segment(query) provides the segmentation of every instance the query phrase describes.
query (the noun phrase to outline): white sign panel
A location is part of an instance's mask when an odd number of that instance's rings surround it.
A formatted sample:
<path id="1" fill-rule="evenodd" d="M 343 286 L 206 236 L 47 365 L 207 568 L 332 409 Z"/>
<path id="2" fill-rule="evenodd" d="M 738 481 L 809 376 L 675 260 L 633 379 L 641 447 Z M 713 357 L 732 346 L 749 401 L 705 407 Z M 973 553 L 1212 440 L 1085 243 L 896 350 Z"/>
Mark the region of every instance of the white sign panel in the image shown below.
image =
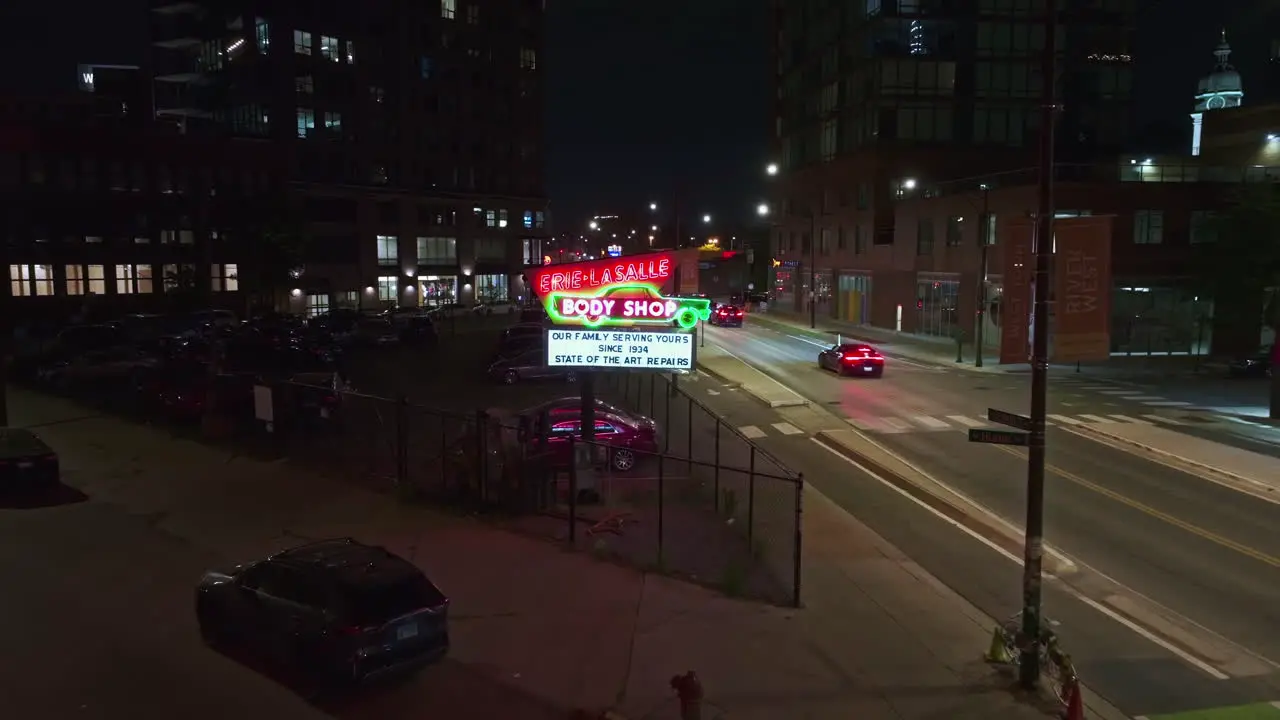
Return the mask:
<path id="1" fill-rule="evenodd" d="M 691 333 L 576 329 L 552 329 L 547 332 L 548 367 L 581 367 L 631 369 L 647 369 L 664 371 L 693 370 L 694 339 Z"/>

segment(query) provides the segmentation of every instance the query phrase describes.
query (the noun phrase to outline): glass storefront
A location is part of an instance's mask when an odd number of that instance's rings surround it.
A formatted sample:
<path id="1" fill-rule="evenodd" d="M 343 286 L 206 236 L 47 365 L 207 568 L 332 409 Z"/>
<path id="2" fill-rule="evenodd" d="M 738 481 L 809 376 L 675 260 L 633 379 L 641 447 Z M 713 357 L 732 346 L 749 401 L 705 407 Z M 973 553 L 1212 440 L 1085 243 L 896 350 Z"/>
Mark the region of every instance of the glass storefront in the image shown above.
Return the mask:
<path id="1" fill-rule="evenodd" d="M 795 287 L 793 283 L 793 269 L 779 269 L 774 270 L 773 297 L 773 304 L 783 310 L 792 311 L 796 308 Z"/>
<path id="2" fill-rule="evenodd" d="M 423 307 L 435 307 L 458 302 L 458 282 L 456 276 L 446 276 L 426 275 L 419 278 L 420 302 Z"/>
<path id="3" fill-rule="evenodd" d="M 504 274 L 482 274 L 475 277 L 475 302 L 479 304 L 495 304 L 509 302 L 509 289 L 508 276 Z"/>
<path id="4" fill-rule="evenodd" d="M 1111 350 L 1116 354 L 1205 354 L 1212 342 L 1212 302 L 1202 299 L 1181 287 L 1158 287 L 1123 284 L 1113 289 L 1111 315 Z"/>
<path id="5" fill-rule="evenodd" d="M 838 280 L 838 302 L 835 315 L 838 319 L 861 324 L 871 324 L 871 309 L 870 300 L 872 281 L 871 276 L 863 274 L 849 274 L 840 276 Z"/>
<path id="6" fill-rule="evenodd" d="M 940 337 L 954 337 L 958 321 L 959 279 L 955 276 L 932 275 L 922 274 L 918 276 L 916 306 L 917 318 L 915 329 L 916 334 Z M 973 329 L 965 327 L 964 331 L 967 335 Z"/>

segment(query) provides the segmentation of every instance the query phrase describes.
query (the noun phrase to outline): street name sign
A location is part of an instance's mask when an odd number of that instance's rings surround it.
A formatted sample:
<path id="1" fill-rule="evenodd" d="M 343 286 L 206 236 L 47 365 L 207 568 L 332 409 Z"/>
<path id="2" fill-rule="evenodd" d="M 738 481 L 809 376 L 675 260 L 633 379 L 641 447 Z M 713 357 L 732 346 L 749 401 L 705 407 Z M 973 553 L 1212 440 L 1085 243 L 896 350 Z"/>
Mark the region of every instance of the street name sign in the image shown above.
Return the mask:
<path id="1" fill-rule="evenodd" d="M 1026 431 L 1032 431 L 1032 423 L 1031 418 L 991 408 L 988 408 L 988 418 L 989 421 Z"/>
<path id="2" fill-rule="evenodd" d="M 969 441 L 983 443 L 1017 446 L 1027 446 L 1029 436 L 1023 432 L 1000 430 L 976 429 L 969 429 Z"/>

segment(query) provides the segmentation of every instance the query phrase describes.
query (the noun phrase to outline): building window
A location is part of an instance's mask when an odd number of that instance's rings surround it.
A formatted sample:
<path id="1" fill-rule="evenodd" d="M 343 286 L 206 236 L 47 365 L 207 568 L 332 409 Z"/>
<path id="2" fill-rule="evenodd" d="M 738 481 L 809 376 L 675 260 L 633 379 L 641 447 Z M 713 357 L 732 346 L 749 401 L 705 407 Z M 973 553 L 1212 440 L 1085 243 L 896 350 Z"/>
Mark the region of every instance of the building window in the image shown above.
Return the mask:
<path id="1" fill-rule="evenodd" d="M 326 130 L 336 133 L 340 133 L 342 128 L 342 121 L 341 114 L 336 112 L 325 112 L 324 117 L 324 126 Z"/>
<path id="2" fill-rule="evenodd" d="M 959 216 L 952 216 L 947 218 L 946 235 L 946 245 L 949 247 L 957 247 L 961 246 L 963 237 L 963 217 Z"/>
<path id="3" fill-rule="evenodd" d="M 376 236 L 377 250 L 377 260 L 379 265 L 388 266 L 394 266 L 398 265 L 399 261 L 398 240 L 397 236 L 381 235 Z"/>
<path id="4" fill-rule="evenodd" d="M 90 244 L 99 244 L 103 243 L 103 236 L 85 236 L 84 239 L 85 243 Z"/>
<path id="5" fill-rule="evenodd" d="M 535 49 L 523 48 L 520 51 L 520 68 L 527 70 L 537 70 L 537 55 Z"/>
<path id="6" fill-rule="evenodd" d="M 432 59 L 423 55 L 419 60 L 420 70 L 420 75 L 421 79 L 426 80 L 431 79 L 433 67 Z"/>
<path id="7" fill-rule="evenodd" d="M 1141 210 L 1134 213 L 1134 229 L 1133 240 L 1134 244 L 1161 244 L 1163 240 L 1163 212 L 1158 210 Z"/>
<path id="8" fill-rule="evenodd" d="M 256 18 L 255 23 L 255 36 L 257 49 L 260 54 L 267 54 L 270 43 L 270 31 L 269 24 L 264 18 Z"/>
<path id="9" fill-rule="evenodd" d="M 498 212 L 498 228 L 506 228 L 509 222 L 507 209 L 500 209 Z"/>
<path id="10" fill-rule="evenodd" d="M 981 236 L 985 238 L 985 245 L 995 245 L 997 240 L 997 224 L 996 215 L 988 212 L 985 216 L 985 227 Z"/>
<path id="11" fill-rule="evenodd" d="M 918 256 L 928 256 L 933 254 L 934 236 L 934 224 L 932 220 L 928 219 L 923 219 L 918 221 L 917 228 L 917 249 L 916 251 Z"/>
<path id="12" fill-rule="evenodd" d="M 534 228 L 544 228 L 545 224 L 545 215 L 543 211 L 535 211 L 535 219 Z"/>
<path id="13" fill-rule="evenodd" d="M 1190 243 L 1198 244 L 1215 242 L 1217 238 L 1216 215 L 1211 211 L 1192 211 L 1190 222 Z"/>
<path id="14" fill-rule="evenodd" d="M 329 312 L 330 304 L 328 294 L 310 294 L 306 296 L 305 313 L 306 317 L 311 318 Z"/>
<path id="15" fill-rule="evenodd" d="M 315 119 L 314 110 L 307 108 L 298 108 L 296 112 L 297 136 L 300 138 L 306 138 L 310 136 L 314 130 L 315 126 Z"/>
<path id="16" fill-rule="evenodd" d="M 475 299 L 477 303 L 494 304 L 508 302 L 509 298 L 509 285 L 506 274 L 486 274 L 476 276 L 475 291 Z"/>
<path id="17" fill-rule="evenodd" d="M 314 83 L 312 75 L 303 75 L 295 78 L 295 89 L 297 94 L 302 95 L 311 95 L 314 91 Z"/>
<path id="18" fill-rule="evenodd" d="M 312 55 L 312 36 L 310 32 L 298 30 L 294 30 L 293 37 L 294 50 L 296 54 L 308 55 Z"/>
<path id="19" fill-rule="evenodd" d="M 320 39 L 320 47 L 322 57 L 333 62 L 339 62 L 341 58 L 338 39 L 334 37 L 322 35 Z"/>
<path id="20" fill-rule="evenodd" d="M 476 25 L 479 21 L 479 6 L 473 2 L 467 5 L 466 10 L 466 20 L 467 24 Z"/>
<path id="21" fill-rule="evenodd" d="M 84 267 L 77 265 L 67 265 L 65 268 L 65 286 L 67 295 L 83 295 L 85 291 L 86 280 Z"/>
<path id="22" fill-rule="evenodd" d="M 854 230 L 854 247 L 853 249 L 855 254 L 860 254 L 864 252 L 865 244 L 865 231 L 863 225 L 855 225 Z"/>
<path id="23" fill-rule="evenodd" d="M 448 19 L 454 19 L 456 16 L 456 10 L 457 0 L 440 0 L 441 4 L 441 17 Z"/>
<path id="24" fill-rule="evenodd" d="M 529 229 L 533 228 L 533 220 L 534 216 L 532 211 L 524 211 L 522 221 L 522 225 L 525 229 Z"/>
<path id="25" fill-rule="evenodd" d="M 11 283 L 11 294 L 15 297 L 50 296 L 54 294 L 53 265 L 9 265 L 9 272 Z"/>
<path id="26" fill-rule="evenodd" d="M 211 287 L 214 292 L 231 292 L 238 291 L 238 266 L 235 264 L 211 264 Z"/>
<path id="27" fill-rule="evenodd" d="M 506 261 L 507 242 L 501 239 L 487 238 L 483 238 L 474 240 L 475 258 L 478 261 Z"/>
<path id="28" fill-rule="evenodd" d="M 115 272 L 116 294 L 120 295 L 141 294 L 150 294 L 153 290 L 152 269 L 151 265 L 115 265 Z"/>
<path id="29" fill-rule="evenodd" d="M 395 302 L 398 298 L 398 276 L 379 276 L 377 279 L 377 292 L 379 301 L 390 301 Z"/>
<path id="30" fill-rule="evenodd" d="M 450 237 L 417 237 L 417 261 L 419 265 L 455 265 L 457 261 L 457 239 Z"/>

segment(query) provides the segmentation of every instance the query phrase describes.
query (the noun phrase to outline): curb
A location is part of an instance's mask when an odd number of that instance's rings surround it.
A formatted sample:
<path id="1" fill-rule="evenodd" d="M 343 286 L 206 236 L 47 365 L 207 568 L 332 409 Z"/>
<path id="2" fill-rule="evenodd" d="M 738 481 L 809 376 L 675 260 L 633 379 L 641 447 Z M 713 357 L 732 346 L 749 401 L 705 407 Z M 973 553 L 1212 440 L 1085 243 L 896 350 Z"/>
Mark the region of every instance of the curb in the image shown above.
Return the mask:
<path id="1" fill-rule="evenodd" d="M 951 521 L 997 545 L 1014 555 L 1021 556 L 1025 550 L 1021 540 L 1005 531 L 1000 525 L 978 518 L 960 504 L 967 505 L 999 521 L 1004 522 L 998 514 L 948 486 L 938 483 L 960 500 L 959 504 L 921 485 L 907 479 L 847 447 L 830 436 L 830 431 L 822 430 L 813 435 L 813 439 L 832 451 L 874 472 L 912 497 L 939 512 Z M 1062 577 L 1075 571 L 1077 565 L 1065 554 L 1045 546 L 1043 556 L 1046 574 Z"/>
<path id="2" fill-rule="evenodd" d="M 811 405 L 810 401 L 802 398 L 797 400 L 768 400 L 747 389 L 742 383 L 733 381 L 701 364 L 697 366 L 699 371 L 719 381 L 729 387 L 743 390 L 755 401 L 772 409 L 792 407 L 806 407 Z M 772 377 L 757 369 L 756 370 L 767 377 Z"/>
<path id="3" fill-rule="evenodd" d="M 1147 444 L 1103 432 L 1087 425 L 1061 428 L 1075 433 L 1103 438 L 1111 442 L 1127 445 L 1152 454 L 1169 459 L 1207 473 L 1256 488 L 1268 493 L 1275 493 L 1277 489 L 1261 483 L 1257 480 L 1219 469 L 1211 465 L 1182 457 L 1166 450 L 1160 449 Z"/>

